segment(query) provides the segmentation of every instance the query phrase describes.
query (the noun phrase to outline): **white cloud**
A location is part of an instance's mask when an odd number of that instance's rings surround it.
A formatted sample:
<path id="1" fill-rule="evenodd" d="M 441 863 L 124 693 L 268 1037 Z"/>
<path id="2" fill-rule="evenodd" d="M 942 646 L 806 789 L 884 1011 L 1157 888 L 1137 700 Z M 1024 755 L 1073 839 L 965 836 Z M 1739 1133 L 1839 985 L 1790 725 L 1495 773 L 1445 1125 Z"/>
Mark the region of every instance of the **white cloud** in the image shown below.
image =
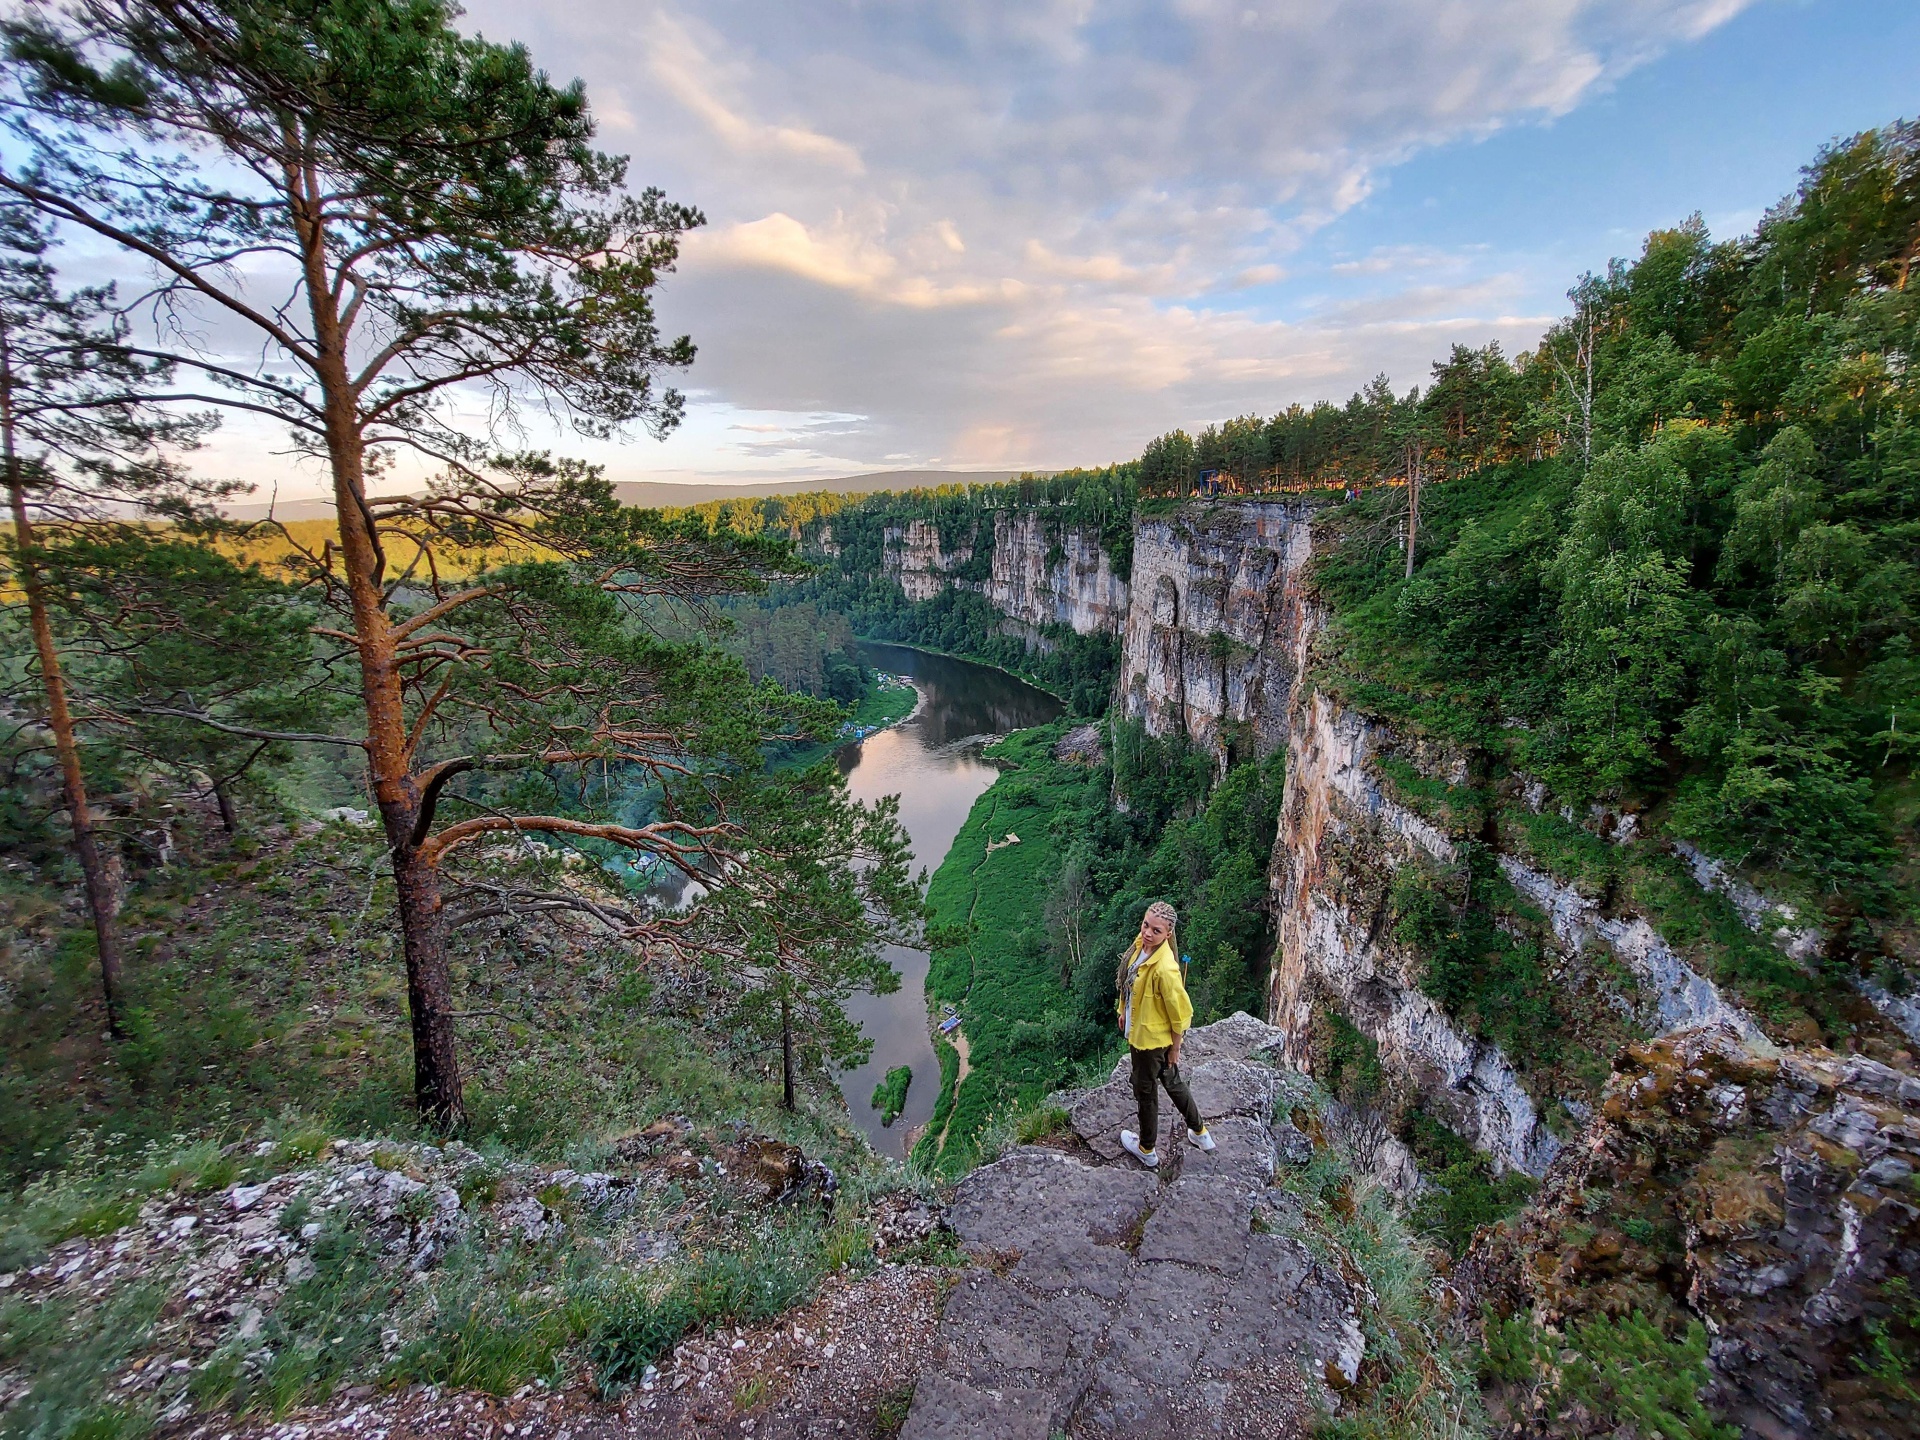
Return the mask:
<path id="1" fill-rule="evenodd" d="M 1314 233 L 1365 199 L 1388 169 L 1422 148 L 1568 112 L 1653 55 L 1724 24 L 1750 0 L 981 0 L 962 6 L 918 0 L 875 5 L 781 0 L 590 0 L 539 9 L 472 0 L 469 21 L 487 34 L 525 39 L 551 73 L 584 77 L 611 146 L 632 152 L 635 183 L 657 183 L 710 214 L 661 292 L 662 317 L 700 343 L 693 411 L 683 435 L 605 455 L 616 475 L 783 464 L 1054 464 L 1122 458 L 1162 428 L 1346 391 L 1381 369 L 1414 384 L 1451 341 L 1526 343 L 1542 324 L 1528 280 L 1486 259 L 1407 242 L 1310 271 L 1301 255 Z"/>

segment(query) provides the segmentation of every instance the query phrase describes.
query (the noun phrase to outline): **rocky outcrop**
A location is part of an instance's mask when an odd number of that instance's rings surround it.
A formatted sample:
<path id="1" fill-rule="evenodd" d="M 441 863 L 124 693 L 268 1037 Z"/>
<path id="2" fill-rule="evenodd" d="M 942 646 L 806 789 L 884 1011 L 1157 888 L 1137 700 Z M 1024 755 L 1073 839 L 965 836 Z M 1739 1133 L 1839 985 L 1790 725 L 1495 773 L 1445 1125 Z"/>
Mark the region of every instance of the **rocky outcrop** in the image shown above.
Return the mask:
<path id="1" fill-rule="evenodd" d="M 1211 1156 L 1168 1139 L 1162 1173 L 1150 1173 L 1117 1156 L 1114 1133 L 1133 1108 L 1124 1074 L 1074 1100 L 1074 1128 L 1092 1147 L 1078 1154 L 1026 1146 L 964 1178 L 954 1198 L 952 1227 L 984 1264 L 968 1272 L 951 1296 L 903 1432 L 903 1440 L 1045 1440 L 1054 1433 L 1148 1437 L 1227 1433 L 1278 1437 L 1308 1433 L 1315 1399 L 1354 1382 L 1365 1344 L 1348 1282 L 1307 1243 L 1297 1202 L 1273 1185 L 1277 1148 L 1297 1159 L 1305 1137 L 1271 1122 L 1277 1072 L 1251 1057 L 1275 1052 L 1280 1035 L 1242 1014 L 1189 1033 L 1187 1054 L 1195 1095 L 1219 1144 Z"/>
<path id="2" fill-rule="evenodd" d="M 1136 526 L 1129 607 L 1116 698 L 1118 709 L 1156 735 L 1183 733 L 1223 756 L 1232 740 L 1241 736 L 1243 753 L 1268 753 L 1285 743 L 1293 697 L 1318 620 L 1301 573 L 1312 552 L 1311 521 L 1315 507 L 1307 502 L 1245 502 L 1186 508 L 1169 517 L 1141 517 Z"/>
<path id="3" fill-rule="evenodd" d="M 1788 957 L 1809 965 L 1816 963 L 1828 940 L 1821 928 L 1806 923 L 1795 906 L 1769 897 L 1739 877 L 1725 864 L 1683 841 L 1674 843 L 1673 848 L 1686 864 L 1702 889 L 1725 896 L 1750 931 L 1768 936 Z M 1910 1042 L 1920 1042 L 1920 978 L 1903 966 L 1895 965 L 1893 978 L 1900 988 L 1894 990 L 1877 975 L 1851 974 L 1851 983 L 1873 1008 Z"/>
<path id="4" fill-rule="evenodd" d="M 1517 891 L 1546 914 L 1555 937 L 1575 952 L 1594 942 L 1602 943 L 1634 974 L 1646 1013 L 1641 1020 L 1654 1035 L 1719 1024 L 1737 1032 L 1748 1045 L 1766 1053 L 1773 1047 L 1750 1016 L 1723 996 L 1715 984 L 1692 969 L 1642 916 L 1619 918 L 1603 915 L 1598 904 L 1569 886 L 1511 856 L 1502 855 L 1498 864 Z"/>
<path id="5" fill-rule="evenodd" d="M 1001 512 L 995 516 L 992 568 L 982 592 L 987 600 L 1013 621 L 1037 628 L 1060 625 L 1082 634 L 1120 634 L 1128 614 L 1129 594 L 1128 582 L 1114 573 L 1111 560 L 1094 531 L 1052 522 L 1043 512 Z"/>
<path id="6" fill-rule="evenodd" d="M 1510 1227 L 1483 1232 L 1456 1277 L 1469 1314 L 1484 1304 L 1554 1326 L 1584 1315 L 1641 1312 L 1672 1331 L 1697 1318 L 1711 1334 L 1709 1400 L 1750 1437 L 1877 1437 L 1920 1432 L 1920 1408 L 1907 1381 L 1920 1339 L 1920 1200 L 1920 1081 L 1863 1056 L 1795 1050 L 1775 1058 L 1756 1054 L 1728 1027 L 1688 1030 L 1628 1050 L 1608 1084 L 1600 1116 L 1579 1143 L 1563 1152 L 1531 1209 Z M 1548 1417 L 1528 1417 L 1526 1433 L 1578 1434 Z"/>
<path id="7" fill-rule="evenodd" d="M 1288 768 L 1271 874 L 1278 936 L 1268 1013 L 1285 1034 L 1288 1057 L 1302 1068 L 1312 1068 L 1315 1013 L 1335 1008 L 1378 1046 L 1383 1068 L 1416 1091 L 1423 1108 L 1489 1155 L 1495 1167 L 1540 1176 L 1560 1148 L 1500 1047 L 1466 1033 L 1417 985 L 1419 961 L 1395 943 L 1388 929 L 1394 874 L 1412 860 L 1450 864 L 1456 857 L 1452 840 L 1384 792 L 1370 763 L 1387 736 L 1381 725 L 1317 692 L 1303 698 L 1288 740 Z M 1403 1192 L 1413 1183 L 1405 1154 L 1378 1136 L 1376 1174 Z M 1356 1136 L 1368 1131 L 1363 1117 L 1351 1117 Z"/>
<path id="8" fill-rule="evenodd" d="M 972 545 L 957 546 L 953 551 L 944 550 L 938 525 L 926 519 L 915 519 L 902 526 L 887 526 L 884 532 L 883 569 L 886 574 L 898 580 L 908 600 L 918 602 L 937 597 L 953 583 L 952 574 L 973 559 Z"/>
<path id="9" fill-rule="evenodd" d="M 1023 634 L 1031 644 L 1044 644 L 1042 631 L 1059 625 L 1081 634 L 1120 634 L 1128 614 L 1129 586 L 1117 573 L 1096 531 L 1051 519 L 1044 511 L 1001 511 L 993 516 L 992 550 L 985 579 L 980 578 L 974 543 L 945 548 L 937 523 L 921 519 L 885 529 L 884 572 L 898 580 L 909 601 L 926 601 L 953 587 L 975 590 L 1007 618 L 1009 633 Z"/>

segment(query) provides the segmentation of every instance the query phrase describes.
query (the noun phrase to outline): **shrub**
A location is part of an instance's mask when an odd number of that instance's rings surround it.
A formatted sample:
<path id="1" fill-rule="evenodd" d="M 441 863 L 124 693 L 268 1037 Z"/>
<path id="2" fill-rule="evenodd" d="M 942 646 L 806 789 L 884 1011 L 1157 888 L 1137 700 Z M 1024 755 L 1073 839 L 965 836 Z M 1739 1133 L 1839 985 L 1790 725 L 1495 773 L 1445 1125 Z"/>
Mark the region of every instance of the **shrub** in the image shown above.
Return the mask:
<path id="1" fill-rule="evenodd" d="M 1700 1322 L 1690 1323 L 1680 1340 L 1669 1339 L 1642 1312 L 1619 1320 L 1600 1314 L 1571 1323 L 1567 1334 L 1572 1353 L 1561 1369 L 1559 1391 L 1566 1399 L 1576 1401 L 1617 1426 L 1631 1422 L 1641 1434 L 1657 1433 L 1671 1440 L 1737 1440 L 1739 1429 L 1716 1420 L 1698 1397 L 1710 1380 L 1706 1362 L 1709 1337 Z"/>

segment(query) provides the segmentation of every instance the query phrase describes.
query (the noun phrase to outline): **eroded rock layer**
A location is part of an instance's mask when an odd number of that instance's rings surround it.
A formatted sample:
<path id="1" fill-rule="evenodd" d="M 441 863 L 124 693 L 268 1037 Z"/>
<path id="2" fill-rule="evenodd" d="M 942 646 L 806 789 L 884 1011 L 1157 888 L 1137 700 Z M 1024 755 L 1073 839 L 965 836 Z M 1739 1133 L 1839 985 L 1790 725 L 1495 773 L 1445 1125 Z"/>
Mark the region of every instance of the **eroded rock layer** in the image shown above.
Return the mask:
<path id="1" fill-rule="evenodd" d="M 1423 1107 L 1491 1157 L 1497 1166 L 1541 1176 L 1560 1148 L 1506 1055 L 1467 1032 L 1419 987 L 1420 960 L 1394 941 L 1388 926 L 1395 873 L 1408 862 L 1452 863 L 1456 847 L 1444 833 L 1385 793 L 1370 762 L 1387 737 L 1378 724 L 1316 692 L 1302 700 L 1289 739 L 1289 765 L 1271 874 L 1278 936 L 1269 1013 L 1286 1034 L 1289 1057 L 1303 1068 L 1313 1068 L 1315 1020 L 1329 1009 L 1336 1010 L 1376 1044 L 1392 1078 L 1414 1087 Z M 1409 1160 L 1389 1135 L 1367 1140 L 1372 1153 L 1356 1157 L 1404 1194 L 1416 1185 Z M 1352 1117 L 1355 1141 L 1370 1135 L 1363 1117 Z"/>
<path id="2" fill-rule="evenodd" d="M 1311 520 L 1316 507 L 1306 502 L 1283 501 L 1188 507 L 1169 517 L 1141 517 L 1136 524 L 1131 589 L 1116 702 L 1125 717 L 1142 721 L 1154 736 L 1181 733 L 1221 755 L 1236 741 L 1242 753 L 1267 753 L 1285 743 L 1290 707 L 1318 619 L 1305 587 L 1303 570 L 1312 552 Z"/>
<path id="3" fill-rule="evenodd" d="M 1483 1232 L 1458 1279 L 1467 1302 L 1556 1324 L 1588 1315 L 1640 1312 L 1660 1321 L 1704 1320 L 1711 1336 L 1712 1402 L 1751 1437 L 1876 1437 L 1920 1433 L 1920 1411 L 1910 1388 L 1873 1375 L 1881 1337 L 1909 1322 L 1920 1281 L 1920 1081 L 1863 1056 L 1808 1049 L 1770 1058 L 1754 1054 L 1729 1027 L 1687 1030 L 1629 1050 L 1608 1086 L 1602 1112 L 1579 1144 L 1562 1152 L 1533 1206 L 1511 1227 Z"/>

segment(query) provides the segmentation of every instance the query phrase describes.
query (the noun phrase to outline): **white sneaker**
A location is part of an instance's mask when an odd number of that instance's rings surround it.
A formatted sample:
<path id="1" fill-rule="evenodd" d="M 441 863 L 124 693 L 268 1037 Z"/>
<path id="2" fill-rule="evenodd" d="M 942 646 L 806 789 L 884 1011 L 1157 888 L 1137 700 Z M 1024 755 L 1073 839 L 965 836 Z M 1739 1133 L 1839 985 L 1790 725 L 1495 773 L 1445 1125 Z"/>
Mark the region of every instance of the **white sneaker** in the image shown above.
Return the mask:
<path id="1" fill-rule="evenodd" d="M 1154 1151 L 1143 1149 L 1135 1132 L 1123 1129 L 1119 1137 L 1122 1148 L 1149 1169 L 1157 1169 L 1160 1159 Z"/>
<path id="2" fill-rule="evenodd" d="M 1189 1141 L 1204 1152 L 1211 1153 L 1217 1149 L 1217 1144 L 1207 1129 L 1204 1128 L 1198 1132 L 1188 1131 Z"/>

